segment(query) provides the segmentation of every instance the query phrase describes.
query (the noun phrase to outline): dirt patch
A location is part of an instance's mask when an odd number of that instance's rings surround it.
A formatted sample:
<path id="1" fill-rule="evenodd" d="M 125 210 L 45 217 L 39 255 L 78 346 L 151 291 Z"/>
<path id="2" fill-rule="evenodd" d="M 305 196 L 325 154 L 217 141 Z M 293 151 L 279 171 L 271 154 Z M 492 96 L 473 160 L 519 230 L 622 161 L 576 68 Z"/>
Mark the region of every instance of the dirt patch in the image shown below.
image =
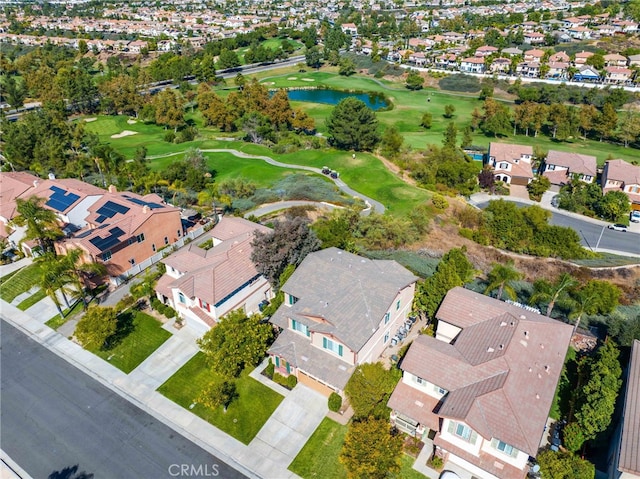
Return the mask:
<path id="1" fill-rule="evenodd" d="M 98 118 L 97 117 L 93 117 L 91 118 L 87 118 L 83 120 L 88 123 L 88 122 L 92 122 L 97 121 Z"/>
<path id="2" fill-rule="evenodd" d="M 137 122 L 137 120 L 132 119 L 128 119 L 127 122 L 129 124 L 136 124 Z"/>
<path id="3" fill-rule="evenodd" d="M 413 186 L 417 186 L 416 181 L 412 178 L 410 176 L 406 171 L 402 169 L 397 165 L 389 160 L 379 155 L 375 155 L 384 165 L 388 170 L 408 184 Z"/>
<path id="4" fill-rule="evenodd" d="M 122 133 L 111 135 L 112 140 L 113 139 L 116 139 L 124 137 L 138 134 L 138 132 L 127 130 L 125 130 L 121 132 Z"/>

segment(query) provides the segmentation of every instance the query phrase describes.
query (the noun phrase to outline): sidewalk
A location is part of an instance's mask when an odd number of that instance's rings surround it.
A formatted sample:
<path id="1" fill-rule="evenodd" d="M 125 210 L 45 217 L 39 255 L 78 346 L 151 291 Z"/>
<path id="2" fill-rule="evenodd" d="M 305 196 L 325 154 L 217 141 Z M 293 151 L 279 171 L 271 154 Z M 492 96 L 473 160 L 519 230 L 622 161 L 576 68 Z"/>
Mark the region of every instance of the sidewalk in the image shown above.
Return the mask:
<path id="1" fill-rule="evenodd" d="M 207 451 L 223 460 L 249 477 L 256 478 L 293 479 L 299 477 L 286 469 L 327 413 L 327 401 L 325 397 L 301 384 L 286 394 L 285 398 L 251 443 L 247 446 L 158 393 L 155 389 L 198 352 L 196 340 L 199 335 L 187 327 L 177 331 L 171 329 L 173 336 L 128 375 L 46 326 L 40 318 L 35 318 L 0 299 L 0 317 L 18 328 L 30 337 L 146 412 L 150 414 Z M 258 368 L 250 374 L 255 378 L 262 369 Z M 172 326 L 168 322 L 164 327 L 168 329 Z"/>

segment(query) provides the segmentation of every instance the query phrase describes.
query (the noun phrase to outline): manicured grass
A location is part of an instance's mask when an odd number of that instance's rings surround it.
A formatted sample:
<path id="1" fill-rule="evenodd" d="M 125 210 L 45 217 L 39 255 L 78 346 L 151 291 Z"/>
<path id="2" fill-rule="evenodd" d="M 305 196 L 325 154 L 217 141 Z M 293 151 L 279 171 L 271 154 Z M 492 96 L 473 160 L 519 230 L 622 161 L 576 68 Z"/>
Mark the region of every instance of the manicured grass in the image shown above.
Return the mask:
<path id="1" fill-rule="evenodd" d="M 19 270 L 15 270 L 9 273 L 4 275 L 5 276 L 0 277 L 0 285 L 1 285 L 11 278 L 13 276 L 19 272 L 21 270 L 17 269 Z"/>
<path id="2" fill-rule="evenodd" d="M 245 444 L 250 443 L 283 399 L 281 395 L 248 376 L 248 371 L 243 372 L 241 376 L 235 381 L 239 397 L 229 405 L 226 414 L 221 407 L 213 410 L 195 402 L 200 394 L 210 383 L 224 380 L 207 365 L 204 353 L 199 352 L 157 390 L 165 396 Z"/>
<path id="3" fill-rule="evenodd" d="M 44 323 L 52 329 L 56 330 L 72 318 L 82 310 L 83 306 L 82 301 L 78 301 L 72 308 L 63 310 L 63 317 L 57 314 L 49 320 Z"/>
<path id="4" fill-rule="evenodd" d="M 599 253 L 601 257 L 589 259 L 572 260 L 575 264 L 592 268 L 601 267 L 611 267 L 635 264 L 640 264 L 640 258 L 628 257 L 607 253 Z"/>
<path id="5" fill-rule="evenodd" d="M 291 464 L 288 469 L 305 479 L 346 479 L 347 473 L 344 467 L 338 460 L 348 427 L 340 424 L 326 417 L 320 424 Z M 412 469 L 415 459 L 403 453 L 400 473 L 392 477 L 399 479 L 423 479 L 427 477 Z"/>
<path id="6" fill-rule="evenodd" d="M 344 426 L 326 417 L 320 424 L 299 453 L 289 467 L 291 471 L 305 479 L 315 478 L 332 479 L 341 479 L 347 477 L 346 471 L 344 467 L 338 460 L 339 455 L 347 432 L 347 426 Z"/>
<path id="7" fill-rule="evenodd" d="M 42 290 L 39 290 L 31 296 L 23 301 L 17 306 L 19 310 L 26 311 L 30 307 L 37 303 L 46 297 L 46 293 Z"/>
<path id="8" fill-rule="evenodd" d="M 21 269 L 16 273 L 12 275 L 9 279 L 4 280 L 0 286 L 0 297 L 4 300 L 10 303 L 19 295 L 30 290 L 34 286 L 38 284 L 40 273 L 40 265 L 36 263 L 37 264 L 32 264 Z"/>
<path id="9" fill-rule="evenodd" d="M 125 373 L 131 372 L 170 337 L 171 333 L 161 328 L 162 324 L 154 318 L 142 312 L 127 311 L 118 316 L 118 330 L 116 334 L 115 345 L 107 350 L 90 350 L 95 354 L 109 362 Z"/>

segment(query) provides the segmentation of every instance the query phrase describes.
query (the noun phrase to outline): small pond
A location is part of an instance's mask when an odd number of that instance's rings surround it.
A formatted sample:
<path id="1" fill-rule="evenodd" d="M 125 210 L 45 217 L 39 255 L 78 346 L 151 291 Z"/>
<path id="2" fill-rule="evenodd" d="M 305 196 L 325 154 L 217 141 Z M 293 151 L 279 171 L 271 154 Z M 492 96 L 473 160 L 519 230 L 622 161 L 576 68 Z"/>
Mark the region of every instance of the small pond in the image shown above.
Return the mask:
<path id="1" fill-rule="evenodd" d="M 345 98 L 350 97 L 354 97 L 364 102 L 370 108 L 375 111 L 388 108 L 389 105 L 384 95 L 377 93 L 349 92 L 327 89 L 305 89 L 301 90 L 287 90 L 288 98 L 292 101 L 297 101 L 321 103 L 335 105 Z"/>

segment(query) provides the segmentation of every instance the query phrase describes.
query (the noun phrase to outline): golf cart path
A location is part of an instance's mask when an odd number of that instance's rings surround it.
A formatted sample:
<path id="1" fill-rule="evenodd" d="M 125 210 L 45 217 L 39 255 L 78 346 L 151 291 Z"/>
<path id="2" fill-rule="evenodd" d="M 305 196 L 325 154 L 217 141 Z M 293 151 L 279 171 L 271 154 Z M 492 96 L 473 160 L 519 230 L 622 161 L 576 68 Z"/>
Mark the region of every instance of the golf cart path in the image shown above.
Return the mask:
<path id="1" fill-rule="evenodd" d="M 228 153 L 240 158 L 261 160 L 273 166 L 292 169 L 304 170 L 324 176 L 320 168 L 308 166 L 285 163 L 280 162 L 268 156 L 254 155 L 246 153 L 233 149 L 201 149 L 200 151 L 204 153 Z M 349 195 L 363 200 L 367 206 L 366 212 L 372 208 L 377 212 L 381 214 L 385 212 L 385 208 L 383 204 L 356 191 L 351 188 L 343 181 L 339 178 L 334 179 L 330 178 L 340 190 Z M 148 156 L 147 159 L 151 160 L 184 154 L 186 151 L 181 151 L 162 155 Z"/>

